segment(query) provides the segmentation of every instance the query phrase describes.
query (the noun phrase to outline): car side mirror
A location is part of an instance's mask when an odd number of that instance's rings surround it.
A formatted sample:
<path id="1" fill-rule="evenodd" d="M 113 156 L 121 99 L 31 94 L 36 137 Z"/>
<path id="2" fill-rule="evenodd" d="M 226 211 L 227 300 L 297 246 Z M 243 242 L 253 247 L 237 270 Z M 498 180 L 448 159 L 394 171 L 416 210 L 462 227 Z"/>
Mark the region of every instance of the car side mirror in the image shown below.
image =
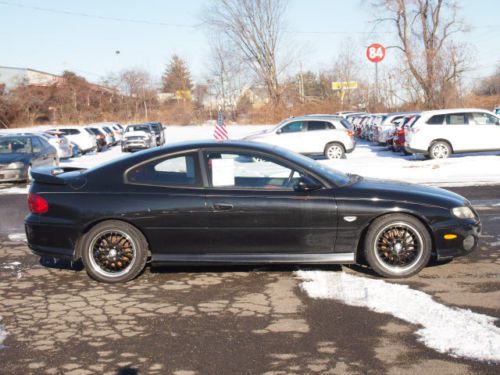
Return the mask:
<path id="1" fill-rule="evenodd" d="M 281 128 L 276 130 L 276 134 L 281 134 L 282 133 L 282 129 Z"/>
<path id="2" fill-rule="evenodd" d="M 320 189 L 322 186 L 315 180 L 310 177 L 306 176 L 301 176 L 298 181 L 294 186 L 294 190 L 300 192 L 308 192 Z"/>

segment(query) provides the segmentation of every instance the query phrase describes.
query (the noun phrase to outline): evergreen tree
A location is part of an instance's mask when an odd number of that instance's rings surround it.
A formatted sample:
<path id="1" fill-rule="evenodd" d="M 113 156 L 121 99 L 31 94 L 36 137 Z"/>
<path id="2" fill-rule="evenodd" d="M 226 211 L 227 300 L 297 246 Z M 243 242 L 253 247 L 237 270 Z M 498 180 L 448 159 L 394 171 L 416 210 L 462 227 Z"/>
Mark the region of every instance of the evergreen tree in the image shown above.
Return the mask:
<path id="1" fill-rule="evenodd" d="M 188 69 L 185 61 L 175 54 L 171 59 L 167 67 L 165 72 L 162 77 L 163 87 L 163 92 L 170 93 L 175 93 L 178 91 L 191 91 L 192 87 L 192 83 L 189 70 Z"/>

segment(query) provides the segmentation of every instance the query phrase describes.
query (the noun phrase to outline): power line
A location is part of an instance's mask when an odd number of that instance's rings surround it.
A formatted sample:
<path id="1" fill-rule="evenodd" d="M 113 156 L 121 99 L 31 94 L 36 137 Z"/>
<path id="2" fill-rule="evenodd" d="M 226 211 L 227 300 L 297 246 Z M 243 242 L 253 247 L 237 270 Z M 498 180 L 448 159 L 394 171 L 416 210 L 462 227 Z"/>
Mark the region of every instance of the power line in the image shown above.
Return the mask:
<path id="1" fill-rule="evenodd" d="M 122 18 L 106 16 L 84 13 L 71 11 L 61 10 L 49 8 L 45 8 L 34 6 L 30 6 L 22 4 L 18 4 L 5 1 L 0 1 L 0 5 L 22 8 L 51 13 L 83 17 L 103 20 L 110 21 L 122 22 L 151 25 L 160 26 L 174 27 L 191 28 L 195 28 L 199 26 L 195 25 L 177 24 L 139 19 Z"/>

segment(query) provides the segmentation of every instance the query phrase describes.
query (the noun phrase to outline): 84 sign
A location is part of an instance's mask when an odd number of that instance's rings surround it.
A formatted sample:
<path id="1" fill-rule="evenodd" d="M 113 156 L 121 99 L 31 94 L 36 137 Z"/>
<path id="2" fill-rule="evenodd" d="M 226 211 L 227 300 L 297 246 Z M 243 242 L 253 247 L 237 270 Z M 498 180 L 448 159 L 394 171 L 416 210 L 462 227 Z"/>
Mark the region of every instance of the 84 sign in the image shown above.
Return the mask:
<path id="1" fill-rule="evenodd" d="M 368 47 L 366 51 L 366 55 L 369 61 L 376 63 L 381 62 L 385 57 L 386 51 L 385 47 L 380 44 L 376 43 L 373 43 Z"/>

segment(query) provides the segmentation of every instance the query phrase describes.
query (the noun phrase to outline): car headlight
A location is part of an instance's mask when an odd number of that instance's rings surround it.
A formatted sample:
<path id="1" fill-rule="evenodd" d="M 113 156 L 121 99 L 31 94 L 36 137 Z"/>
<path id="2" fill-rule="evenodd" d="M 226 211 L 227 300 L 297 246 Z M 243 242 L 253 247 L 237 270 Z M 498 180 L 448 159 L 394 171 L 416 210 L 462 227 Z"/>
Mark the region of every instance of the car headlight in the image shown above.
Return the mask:
<path id="1" fill-rule="evenodd" d="M 456 207 L 451 210 L 454 216 L 461 219 L 471 219 L 475 217 L 475 216 L 473 212 L 469 207 L 464 206 L 462 207 Z"/>
<path id="2" fill-rule="evenodd" d="M 8 164 L 7 169 L 23 169 L 25 166 L 23 162 L 18 162 L 20 161 L 16 162 L 15 162 Z"/>

